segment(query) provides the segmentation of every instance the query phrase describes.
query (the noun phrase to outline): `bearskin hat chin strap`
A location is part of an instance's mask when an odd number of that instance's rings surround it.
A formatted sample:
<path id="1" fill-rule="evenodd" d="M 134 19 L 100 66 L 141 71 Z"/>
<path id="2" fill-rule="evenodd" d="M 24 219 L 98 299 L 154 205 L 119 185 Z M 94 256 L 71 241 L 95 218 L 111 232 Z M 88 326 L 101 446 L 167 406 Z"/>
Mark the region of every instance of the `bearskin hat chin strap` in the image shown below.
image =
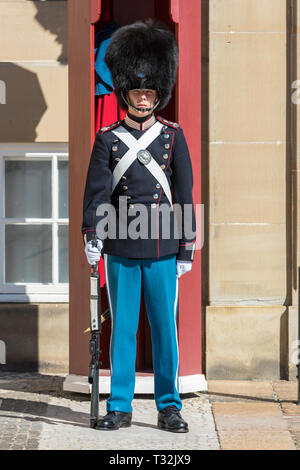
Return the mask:
<path id="1" fill-rule="evenodd" d="M 124 96 L 123 92 L 121 92 L 121 95 L 123 99 L 127 106 L 132 108 L 137 111 L 139 111 L 143 113 L 151 111 L 153 112 L 158 106 L 160 104 L 160 100 L 158 100 L 156 104 L 153 107 L 149 108 L 140 108 L 136 107 L 129 102 L 128 101 Z"/>

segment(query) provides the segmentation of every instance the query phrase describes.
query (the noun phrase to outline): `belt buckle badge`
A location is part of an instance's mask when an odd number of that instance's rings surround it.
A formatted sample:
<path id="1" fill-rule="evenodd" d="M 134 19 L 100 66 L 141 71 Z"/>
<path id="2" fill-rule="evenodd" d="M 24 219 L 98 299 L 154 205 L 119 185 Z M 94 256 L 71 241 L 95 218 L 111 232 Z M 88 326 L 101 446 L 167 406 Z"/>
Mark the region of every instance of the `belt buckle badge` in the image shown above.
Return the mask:
<path id="1" fill-rule="evenodd" d="M 150 162 L 152 157 L 149 151 L 145 150 L 140 150 L 139 152 L 138 150 L 137 156 L 138 160 L 143 164 L 146 165 Z"/>

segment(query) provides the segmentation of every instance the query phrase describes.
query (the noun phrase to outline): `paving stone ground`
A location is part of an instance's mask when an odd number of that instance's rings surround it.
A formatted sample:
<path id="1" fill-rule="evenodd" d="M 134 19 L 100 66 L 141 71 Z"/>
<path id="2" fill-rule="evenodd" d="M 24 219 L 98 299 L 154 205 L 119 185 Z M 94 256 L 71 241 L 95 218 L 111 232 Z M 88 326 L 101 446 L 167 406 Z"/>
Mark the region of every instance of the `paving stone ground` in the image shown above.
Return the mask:
<path id="1" fill-rule="evenodd" d="M 133 402 L 133 421 L 131 427 L 112 432 L 93 430 L 89 426 L 90 399 L 88 395 L 77 394 L 63 391 L 62 386 L 64 377 L 35 374 L 16 374 L 2 373 L 0 377 L 0 398 L 2 402 L 0 409 L 0 448 L 10 450 L 18 449 L 51 450 L 200 450 L 216 450 L 220 449 L 210 402 L 207 396 L 199 394 L 191 394 L 183 397 L 183 407 L 182 414 L 189 424 L 190 432 L 185 434 L 175 434 L 157 429 L 157 413 L 154 401 L 152 396 L 137 396 Z M 106 412 L 106 396 L 100 396 L 99 416 L 104 416 Z"/>
<path id="2" fill-rule="evenodd" d="M 300 407 L 297 403 L 297 382 L 275 381 L 208 381 L 208 391 L 182 396 L 183 404 L 182 415 L 189 424 L 190 432 L 186 434 L 174 434 L 157 429 L 157 413 L 152 395 L 136 396 L 133 402 L 133 422 L 131 427 L 111 432 L 92 430 L 89 426 L 90 396 L 63 391 L 64 376 L 55 376 L 39 374 L 27 374 L 0 372 L 0 450 L 187 450 L 300 450 Z M 100 395 L 100 417 L 106 413 L 106 396 Z"/>
<path id="3" fill-rule="evenodd" d="M 296 405 L 298 382 L 276 381 L 208 381 L 208 394 L 212 408 L 221 449 L 226 450 L 300 450 L 300 406 Z M 287 416 L 290 410 L 291 415 Z"/>

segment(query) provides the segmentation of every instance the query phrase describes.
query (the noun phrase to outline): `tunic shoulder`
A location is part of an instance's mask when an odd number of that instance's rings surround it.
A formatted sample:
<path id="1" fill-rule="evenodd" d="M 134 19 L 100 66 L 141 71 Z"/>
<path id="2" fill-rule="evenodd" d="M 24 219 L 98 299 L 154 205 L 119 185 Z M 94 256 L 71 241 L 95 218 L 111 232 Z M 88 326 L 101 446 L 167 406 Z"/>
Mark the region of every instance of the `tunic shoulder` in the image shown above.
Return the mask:
<path id="1" fill-rule="evenodd" d="M 179 131 L 180 127 L 180 125 L 178 123 L 167 120 L 164 118 L 160 116 L 156 116 L 158 121 L 159 121 L 163 124 L 170 127 L 175 129 Z"/>
<path id="2" fill-rule="evenodd" d="M 120 120 L 108 126 L 104 127 L 99 130 L 99 133 L 102 134 L 106 132 L 114 129 L 119 126 L 122 121 Z"/>

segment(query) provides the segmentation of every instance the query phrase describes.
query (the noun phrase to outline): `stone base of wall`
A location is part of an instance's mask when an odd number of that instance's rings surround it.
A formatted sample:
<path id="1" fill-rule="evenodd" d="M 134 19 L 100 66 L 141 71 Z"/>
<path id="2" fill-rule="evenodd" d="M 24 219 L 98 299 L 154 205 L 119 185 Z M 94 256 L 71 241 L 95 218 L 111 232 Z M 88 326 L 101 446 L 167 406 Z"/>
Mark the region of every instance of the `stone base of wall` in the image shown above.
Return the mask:
<path id="1" fill-rule="evenodd" d="M 206 376 L 208 380 L 216 379 L 249 380 L 282 379 L 291 380 L 296 378 L 295 354 L 297 355 L 294 336 L 297 331 L 298 313 L 296 307 L 274 306 L 208 306 L 205 311 L 206 337 L 205 360 Z"/>
<path id="2" fill-rule="evenodd" d="M 0 370 L 49 373 L 67 373 L 69 369 L 69 305 L 66 303 L 48 304 L 0 304 L 0 340 L 5 347 L 6 359 L 6 364 L 0 364 Z"/>

